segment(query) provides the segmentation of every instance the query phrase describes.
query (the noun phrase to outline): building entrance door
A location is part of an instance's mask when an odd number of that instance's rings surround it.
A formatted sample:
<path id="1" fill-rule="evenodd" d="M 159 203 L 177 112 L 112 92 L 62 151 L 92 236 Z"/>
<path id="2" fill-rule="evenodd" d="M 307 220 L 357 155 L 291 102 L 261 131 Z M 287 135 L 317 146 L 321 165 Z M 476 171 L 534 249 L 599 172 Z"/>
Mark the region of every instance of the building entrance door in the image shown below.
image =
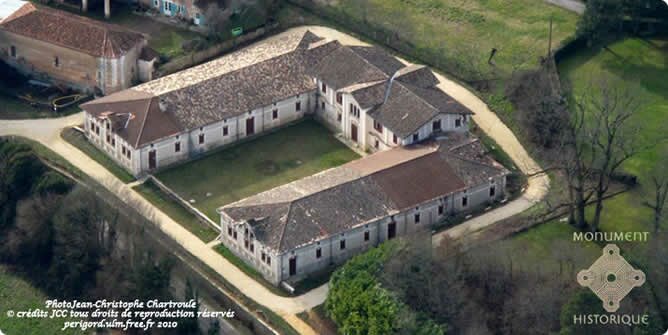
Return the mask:
<path id="1" fill-rule="evenodd" d="M 297 271 L 297 268 L 296 257 L 292 257 L 289 261 L 289 276 L 293 276 L 296 275 Z"/>
<path id="2" fill-rule="evenodd" d="M 154 169 L 157 167 L 156 152 L 155 150 L 151 150 L 148 155 L 148 159 L 149 169 Z"/>
<path id="3" fill-rule="evenodd" d="M 358 132 L 357 125 L 353 124 L 351 124 L 351 137 L 352 141 L 357 142 L 358 142 Z"/>
<path id="4" fill-rule="evenodd" d="M 388 240 L 393 239 L 396 235 L 396 222 L 392 222 L 388 224 Z"/>
<path id="5" fill-rule="evenodd" d="M 246 119 L 246 136 L 250 136 L 254 134 L 254 125 L 255 125 L 254 121 L 254 117 L 253 117 Z"/>

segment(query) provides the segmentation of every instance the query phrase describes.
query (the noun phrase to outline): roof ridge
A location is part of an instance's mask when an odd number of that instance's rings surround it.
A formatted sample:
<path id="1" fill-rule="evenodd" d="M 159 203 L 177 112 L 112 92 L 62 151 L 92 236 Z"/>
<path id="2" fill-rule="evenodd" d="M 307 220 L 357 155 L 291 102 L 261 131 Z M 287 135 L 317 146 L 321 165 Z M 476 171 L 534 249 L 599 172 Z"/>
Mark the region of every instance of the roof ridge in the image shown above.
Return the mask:
<path id="1" fill-rule="evenodd" d="M 498 170 L 506 169 L 502 164 L 501 168 L 496 166 L 482 162 L 477 161 L 456 155 L 452 151 L 471 144 L 476 143 L 481 141 L 477 137 L 467 142 L 454 146 L 447 151 L 442 153 L 448 156 L 448 157 L 452 157 L 466 162 L 491 168 Z"/>
<path id="2" fill-rule="evenodd" d="M 400 162 L 383 168 L 367 174 L 361 174 L 343 182 L 338 184 L 332 185 L 328 187 L 323 188 L 311 193 L 297 197 L 287 202 L 291 204 L 296 201 L 306 199 L 328 190 L 345 185 L 366 178 L 395 167 L 403 165 L 407 163 L 412 162 L 418 159 L 434 154 L 438 152 L 437 148 L 434 150 L 430 151 L 423 154 Z"/>
<path id="3" fill-rule="evenodd" d="M 146 121 L 151 110 L 151 105 L 153 102 L 154 98 L 150 98 L 146 108 L 146 112 L 143 119 L 138 136 L 134 145 L 135 148 L 138 148 L 141 139 L 143 135 L 146 124 Z"/>
<path id="4" fill-rule="evenodd" d="M 362 59 L 363 61 L 382 73 L 388 77 L 388 80 L 391 76 L 387 75 L 384 71 L 364 57 L 355 51 L 352 47 L 360 47 L 377 48 L 381 48 L 377 46 L 366 45 L 368 46 L 360 45 L 354 45 L 352 46 L 344 46 L 346 47 L 350 50 L 358 57 Z M 389 56 L 396 59 L 396 57 L 390 53 L 388 52 Z M 403 68 L 407 67 L 406 66 L 405 63 Z M 380 49 L 384 52 L 386 50 Z"/>
<path id="5" fill-rule="evenodd" d="M 278 250 L 279 254 L 282 247 L 283 241 L 285 236 L 285 232 L 289 221 L 290 214 L 292 210 L 292 202 L 288 202 L 288 209 L 286 214 L 285 215 L 285 220 L 283 223 L 277 246 L 278 246 Z"/>

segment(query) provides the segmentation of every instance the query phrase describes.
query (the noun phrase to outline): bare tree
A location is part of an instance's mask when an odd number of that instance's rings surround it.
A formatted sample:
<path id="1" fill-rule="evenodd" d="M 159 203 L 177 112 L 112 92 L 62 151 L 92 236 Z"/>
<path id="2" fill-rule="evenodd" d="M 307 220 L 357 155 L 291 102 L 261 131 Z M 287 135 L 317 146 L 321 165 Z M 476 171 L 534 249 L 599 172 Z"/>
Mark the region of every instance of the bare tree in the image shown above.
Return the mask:
<path id="1" fill-rule="evenodd" d="M 661 159 L 657 163 L 648 178 L 651 192 L 644 204 L 653 211 L 653 220 L 654 230 L 657 234 L 661 228 L 660 226 L 663 220 L 665 206 L 668 198 L 668 170 L 665 168 L 668 167 L 668 152 L 665 152 L 660 155 Z"/>
<path id="2" fill-rule="evenodd" d="M 594 177 L 594 184 L 593 188 L 595 205 L 594 217 L 590 225 L 591 230 L 598 230 L 605 196 L 610 187 L 612 178 L 617 174 L 622 164 L 647 147 L 640 143 L 642 129 L 633 118 L 640 109 L 641 105 L 636 99 L 637 93 L 626 85 L 621 85 L 607 77 L 602 77 L 598 83 L 594 82 L 595 87 L 586 88 L 580 97 L 575 99 L 577 108 L 587 115 L 591 120 L 585 122 L 584 133 L 580 134 L 586 145 L 590 147 L 592 176 Z"/>

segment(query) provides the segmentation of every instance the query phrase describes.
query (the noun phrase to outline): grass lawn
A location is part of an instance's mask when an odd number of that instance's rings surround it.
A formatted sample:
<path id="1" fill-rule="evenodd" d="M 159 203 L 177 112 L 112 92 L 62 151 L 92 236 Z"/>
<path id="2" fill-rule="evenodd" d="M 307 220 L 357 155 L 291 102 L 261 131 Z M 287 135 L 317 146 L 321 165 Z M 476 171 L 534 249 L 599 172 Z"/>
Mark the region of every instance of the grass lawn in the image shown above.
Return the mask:
<path id="1" fill-rule="evenodd" d="M 397 33 L 400 38 L 412 42 L 415 46 L 415 56 L 425 53 L 435 53 L 457 64 L 469 64 L 473 59 L 482 61 L 475 66 L 485 66 L 492 47 L 499 50 L 495 57 L 497 68 L 507 75 L 520 58 L 527 59 L 527 66 L 536 66 L 539 56 L 547 53 L 549 21 L 553 17 L 553 41 L 554 46 L 574 34 L 577 15 L 541 1 L 529 0 L 480 0 L 458 1 L 434 0 L 423 1 L 417 0 L 369 0 L 361 3 L 355 0 L 321 1 L 328 4 L 320 7 L 333 15 L 353 21 L 362 27 L 365 22 Z"/>
<path id="2" fill-rule="evenodd" d="M 182 43 L 185 41 L 195 39 L 202 36 L 198 33 L 179 27 L 156 21 L 149 18 L 133 14 L 130 8 L 123 7 L 112 15 L 111 22 L 124 26 L 128 28 L 148 35 L 148 45 L 161 54 L 170 58 L 176 57 L 183 54 Z"/>
<path id="3" fill-rule="evenodd" d="M 213 241 L 217 237 L 218 233 L 215 229 L 201 222 L 192 214 L 185 209 L 185 208 L 165 194 L 149 180 L 142 184 L 134 187 L 134 190 L 138 192 L 154 205 L 175 221 L 206 243 Z"/>
<path id="4" fill-rule="evenodd" d="M 325 128 L 313 120 L 306 120 L 297 124 L 240 144 L 222 150 L 202 158 L 158 173 L 156 177 L 186 200 L 195 199 L 194 206 L 214 220 L 218 220 L 216 208 L 258 193 L 339 165 L 360 157 L 340 142 Z"/>
<path id="5" fill-rule="evenodd" d="M 576 94 L 585 89 L 591 78 L 603 74 L 617 78 L 632 87 L 636 87 L 639 93 L 637 100 L 644 106 L 634 118 L 643 129 L 644 140 L 650 143 L 657 143 L 656 147 L 634 157 L 623 166 L 624 170 L 637 176 L 641 184 L 646 183 L 645 175 L 654 167 L 658 157 L 668 153 L 668 142 L 665 138 L 668 115 L 668 64 L 668 40 L 646 40 L 635 38 L 628 38 L 612 44 L 607 49 L 594 49 L 581 52 L 575 56 L 563 61 L 559 66 L 561 76 L 571 84 Z M 641 187 L 606 202 L 601 225 L 601 229 L 609 231 L 651 231 L 652 214 L 641 204 L 650 194 Z M 663 142 L 656 140 L 664 136 Z"/>
<path id="6" fill-rule="evenodd" d="M 0 266 L 0 331 L 9 334 L 86 334 L 82 331 L 74 330 L 61 331 L 65 319 L 35 318 L 9 318 L 6 313 L 11 310 L 15 312 L 20 311 L 27 311 L 31 309 L 39 308 L 44 309 L 47 298 L 41 291 L 22 279 L 10 273 L 4 266 Z"/>
<path id="7" fill-rule="evenodd" d="M 61 137 L 107 169 L 110 172 L 123 182 L 128 183 L 133 181 L 136 179 L 132 175 L 120 166 L 111 158 L 101 151 L 87 140 L 83 134 L 71 128 L 66 128 L 61 133 Z"/>

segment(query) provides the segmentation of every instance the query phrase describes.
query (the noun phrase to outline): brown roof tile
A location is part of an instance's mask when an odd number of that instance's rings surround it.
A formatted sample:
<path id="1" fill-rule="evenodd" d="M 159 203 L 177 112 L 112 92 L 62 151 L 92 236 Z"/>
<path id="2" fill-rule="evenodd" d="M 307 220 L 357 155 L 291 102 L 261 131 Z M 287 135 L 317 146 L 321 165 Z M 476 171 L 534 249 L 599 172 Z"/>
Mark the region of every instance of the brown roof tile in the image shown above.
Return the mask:
<path id="1" fill-rule="evenodd" d="M 33 6 L 5 20 L 0 25 L 0 29 L 31 38 L 71 49 L 97 57 L 112 58 L 118 58 L 125 54 L 134 47 L 144 41 L 144 36 L 136 32 L 130 31 L 122 27 L 94 20 L 65 12 L 47 8 Z"/>

